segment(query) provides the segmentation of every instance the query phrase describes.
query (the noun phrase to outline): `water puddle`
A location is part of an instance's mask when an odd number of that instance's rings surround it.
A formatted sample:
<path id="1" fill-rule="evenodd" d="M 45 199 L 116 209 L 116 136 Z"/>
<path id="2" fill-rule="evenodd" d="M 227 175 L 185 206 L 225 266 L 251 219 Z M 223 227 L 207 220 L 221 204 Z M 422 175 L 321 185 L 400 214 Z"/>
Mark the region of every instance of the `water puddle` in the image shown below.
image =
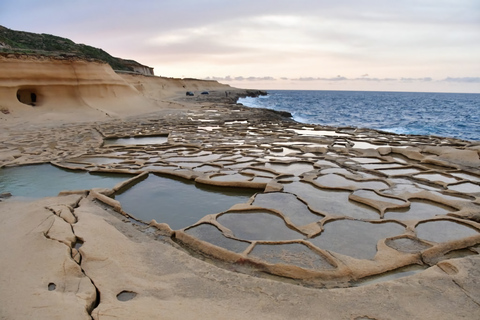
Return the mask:
<path id="1" fill-rule="evenodd" d="M 377 244 L 379 240 L 399 235 L 405 231 L 406 228 L 396 223 L 371 223 L 355 220 L 338 220 L 324 224 L 325 230 L 318 236 L 309 241 L 319 248 L 335 252 L 359 259 L 373 259 L 377 251 Z"/>
<path id="2" fill-rule="evenodd" d="M 253 174 L 253 175 L 267 177 L 272 178 L 276 177 L 276 174 L 271 173 L 271 172 L 259 170 L 257 169 L 249 169 L 251 168 L 242 170 L 242 173 Z"/>
<path id="3" fill-rule="evenodd" d="M 307 172 L 311 171 L 315 169 L 313 165 L 309 163 L 293 163 L 289 164 L 271 163 L 266 163 L 264 168 L 267 168 L 283 174 L 290 174 L 298 176 L 306 172 Z"/>
<path id="4" fill-rule="evenodd" d="M 398 251 L 406 253 L 417 253 L 422 251 L 431 247 L 431 245 L 418 239 L 406 236 L 386 240 L 386 245 Z"/>
<path id="5" fill-rule="evenodd" d="M 349 200 L 350 191 L 337 191 L 317 188 L 308 183 L 300 182 L 292 182 L 284 185 L 284 191 L 295 194 L 310 206 L 314 210 L 323 214 L 327 214 L 339 216 L 346 216 L 359 219 L 379 219 L 380 217 L 376 210 L 368 206 L 356 203 Z"/>
<path id="6" fill-rule="evenodd" d="M 445 215 L 448 213 L 456 211 L 456 209 L 440 204 L 431 201 L 423 200 L 410 200 L 411 203 L 409 208 L 393 209 L 391 211 L 387 211 L 384 216 L 385 219 L 408 220 L 423 220 L 430 219 L 438 215 Z"/>
<path id="7" fill-rule="evenodd" d="M 388 208 L 396 208 L 406 205 L 406 201 L 404 200 L 383 196 L 378 194 L 373 191 L 369 190 L 365 190 L 361 189 L 363 190 L 358 190 L 354 191 L 350 197 L 352 200 L 372 205 L 378 210 L 381 211 Z"/>
<path id="8" fill-rule="evenodd" d="M 362 164 L 361 167 L 371 170 L 384 169 L 388 168 L 389 169 L 400 168 L 404 167 L 404 165 L 395 163 L 368 163 L 366 164 Z"/>
<path id="9" fill-rule="evenodd" d="M 177 165 L 178 167 L 189 168 L 194 168 L 203 165 L 203 162 L 174 162 L 169 164 L 173 165 Z"/>
<path id="10" fill-rule="evenodd" d="M 353 148 L 364 149 L 376 149 L 382 147 L 389 147 L 389 145 L 376 144 L 368 143 L 370 142 L 365 142 L 353 141 L 354 145 Z"/>
<path id="11" fill-rule="evenodd" d="M 421 170 L 414 168 L 408 168 L 404 169 L 385 169 L 377 170 L 389 176 L 408 175 L 409 175 L 421 172 Z"/>
<path id="12" fill-rule="evenodd" d="M 335 163 L 327 160 L 318 160 L 315 164 L 315 165 L 320 166 L 334 167 L 336 168 L 340 167 Z"/>
<path id="13" fill-rule="evenodd" d="M 200 130 L 211 131 L 220 129 L 220 126 L 199 126 L 198 129 Z"/>
<path id="14" fill-rule="evenodd" d="M 308 136 L 327 136 L 342 137 L 346 137 L 351 136 L 350 134 L 338 133 L 334 131 L 330 131 L 322 130 L 318 131 L 314 130 L 310 130 L 292 129 L 287 129 L 287 131 L 292 131 L 296 133 L 296 134 Z"/>
<path id="15" fill-rule="evenodd" d="M 74 246 L 75 249 L 78 250 L 82 247 L 84 243 L 81 239 L 77 238 Z"/>
<path id="16" fill-rule="evenodd" d="M 70 190 L 89 190 L 93 188 L 113 188 L 116 184 L 131 178 L 131 175 L 123 174 L 91 174 L 85 171 L 75 171 L 62 169 L 50 164 L 42 164 L 40 165 L 33 165 L 5 168 L 0 169 L 0 194 L 9 192 L 15 197 L 23 197 L 35 199 L 45 197 L 57 196 L 59 192 Z"/>
<path id="17" fill-rule="evenodd" d="M 216 175 L 210 178 L 211 180 L 216 181 L 248 181 L 253 178 L 252 177 L 252 176 L 243 175 L 238 173 L 233 173 L 235 174 L 224 174 Z"/>
<path id="18" fill-rule="evenodd" d="M 478 253 L 467 248 L 466 249 L 462 249 L 451 251 L 444 255 L 444 258 L 447 259 L 451 259 L 462 258 L 471 256 L 476 255 L 478 255 Z"/>
<path id="19" fill-rule="evenodd" d="M 210 224 L 205 223 L 188 229 L 184 232 L 198 239 L 237 253 L 241 253 L 245 251 L 251 243 L 228 238 L 224 236 L 222 232 L 216 227 Z"/>
<path id="20" fill-rule="evenodd" d="M 222 156 L 218 154 L 210 154 L 208 155 L 204 155 L 185 157 L 174 157 L 166 158 L 166 161 L 175 162 L 208 162 L 217 160 Z"/>
<path id="21" fill-rule="evenodd" d="M 430 192 L 449 201 L 468 201 L 475 200 L 475 198 L 474 197 L 470 197 L 466 195 L 461 194 L 463 195 L 449 194 L 451 195 L 444 194 L 440 192 L 434 191 Z"/>
<path id="22" fill-rule="evenodd" d="M 325 187 L 340 188 L 344 188 L 351 189 L 349 188 L 376 189 L 385 189 L 389 187 L 386 183 L 379 181 L 359 181 L 351 180 L 339 175 L 335 174 L 326 174 L 315 179 L 315 182 Z"/>
<path id="23" fill-rule="evenodd" d="M 480 182 L 480 177 L 465 173 L 451 173 L 451 175 L 452 175 L 459 178 L 476 182 Z"/>
<path id="24" fill-rule="evenodd" d="M 312 213 L 305 204 L 297 199 L 293 194 L 277 192 L 269 193 L 257 194 L 252 205 L 275 210 L 280 212 L 290 219 L 290 221 L 297 226 L 301 226 L 320 221 L 323 217 L 323 216 Z"/>
<path id="25" fill-rule="evenodd" d="M 136 184 L 132 187 L 114 196 L 121 203 L 123 210 L 139 219 L 148 222 L 154 219 L 160 223 L 167 223 L 172 229 L 176 230 L 185 228 L 197 222 L 207 214 L 213 214 L 225 211 L 235 204 L 247 202 L 251 196 L 256 192 L 252 190 L 235 188 L 223 188 L 197 184 L 188 180 L 172 178 L 150 174 L 148 178 Z"/>
<path id="26" fill-rule="evenodd" d="M 277 263 L 295 265 L 303 268 L 315 270 L 318 269 L 334 269 L 335 267 L 324 257 L 317 253 L 313 252 L 310 248 L 303 244 L 299 243 L 291 243 L 287 244 L 278 244 L 274 245 L 264 244 L 256 244 L 249 256 L 255 258 L 263 260 L 271 264 L 279 264 Z"/>
<path id="27" fill-rule="evenodd" d="M 405 193 L 409 193 L 413 194 L 427 190 L 427 189 L 422 188 L 417 184 L 415 184 L 409 180 L 405 179 L 390 179 L 390 182 L 394 182 L 394 186 L 387 190 L 383 190 L 382 192 L 388 194 L 396 195 L 400 195 Z"/>
<path id="28" fill-rule="evenodd" d="M 116 296 L 119 301 L 125 302 L 131 300 L 136 297 L 137 293 L 129 291 L 122 291 Z"/>
<path id="29" fill-rule="evenodd" d="M 200 172 L 215 172 L 220 170 L 222 168 L 216 167 L 218 166 L 203 165 L 198 167 L 197 167 L 193 170 Z"/>
<path id="30" fill-rule="evenodd" d="M 416 229 L 417 237 L 425 240 L 440 243 L 455 240 L 472 236 L 480 234 L 478 230 L 472 227 L 466 225 L 451 221 L 441 220 L 443 221 L 428 221 L 417 225 Z"/>
<path id="31" fill-rule="evenodd" d="M 464 193 L 480 193 L 480 187 L 479 185 L 468 182 L 464 182 L 466 183 L 462 183 L 454 185 L 449 186 L 448 189 L 451 190 Z"/>
<path id="32" fill-rule="evenodd" d="M 352 285 L 356 287 L 369 285 L 379 283 L 386 281 L 395 280 L 403 278 L 409 276 L 417 274 L 427 269 L 427 266 L 415 265 L 411 265 L 384 273 L 362 279 Z"/>
<path id="33" fill-rule="evenodd" d="M 154 164 L 152 165 L 148 165 L 143 167 L 142 170 L 147 170 L 151 171 L 160 170 L 175 170 L 179 168 L 176 166 L 170 166 L 159 164 Z"/>
<path id="34" fill-rule="evenodd" d="M 323 169 L 319 172 L 324 175 L 332 173 L 336 173 L 345 175 L 349 175 L 352 174 L 351 172 L 343 168 L 326 168 L 328 169 Z"/>
<path id="35" fill-rule="evenodd" d="M 229 229 L 234 233 L 235 237 L 244 240 L 254 240 L 273 241 L 292 240 L 305 238 L 302 234 L 291 229 L 286 225 L 283 219 L 267 211 L 253 210 L 255 211 L 248 211 L 223 214 L 217 218 L 217 221 Z"/>
<path id="36" fill-rule="evenodd" d="M 227 125 L 243 124 L 247 124 L 248 122 L 249 121 L 245 120 L 240 121 L 237 120 L 233 121 L 225 121 L 224 124 Z"/>
<path id="37" fill-rule="evenodd" d="M 442 174 L 426 173 L 422 173 L 420 174 L 414 175 L 415 178 L 419 178 L 428 180 L 434 182 L 438 182 L 436 181 L 449 184 L 447 183 L 453 183 L 458 181 L 458 180 L 452 177 L 447 176 Z"/>
<path id="38" fill-rule="evenodd" d="M 104 145 L 139 145 L 160 144 L 164 144 L 168 142 L 168 136 L 149 136 L 147 137 L 136 137 L 124 138 L 108 139 L 104 139 Z"/>
<path id="39" fill-rule="evenodd" d="M 250 181 L 260 183 L 267 183 L 271 182 L 272 178 L 262 177 L 255 177 Z"/>
<path id="40" fill-rule="evenodd" d="M 382 160 L 375 158 L 364 158 L 360 157 L 358 158 L 351 158 L 351 160 L 355 161 L 355 162 L 367 164 L 381 163 L 382 161 Z"/>
<path id="41" fill-rule="evenodd" d="M 285 156 L 291 154 L 297 154 L 301 153 L 301 151 L 294 149 L 285 147 L 281 147 L 279 148 L 275 148 L 270 150 L 270 154 L 274 155 L 275 156 Z"/>
<path id="42" fill-rule="evenodd" d="M 98 165 L 104 165 L 116 163 L 120 163 L 126 160 L 122 158 L 98 157 L 78 157 L 80 158 L 69 159 L 67 162 L 73 161 L 78 162 L 91 164 Z"/>
<path id="43" fill-rule="evenodd" d="M 252 161 L 248 162 L 242 162 L 234 164 L 226 164 L 223 166 L 227 169 L 240 169 L 252 166 L 258 164 L 256 161 Z M 217 161 L 216 163 L 218 163 Z"/>

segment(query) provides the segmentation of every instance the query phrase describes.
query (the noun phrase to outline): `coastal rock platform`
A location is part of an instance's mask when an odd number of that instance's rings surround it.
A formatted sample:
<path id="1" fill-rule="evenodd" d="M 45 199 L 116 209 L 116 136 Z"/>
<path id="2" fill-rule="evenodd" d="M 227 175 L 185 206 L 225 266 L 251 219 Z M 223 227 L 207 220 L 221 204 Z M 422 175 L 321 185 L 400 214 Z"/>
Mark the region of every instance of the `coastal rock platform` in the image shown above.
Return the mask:
<path id="1" fill-rule="evenodd" d="M 47 123 L 57 107 L 53 105 L 29 115 L 28 105 L 16 113 L 14 100 L 1 118 L 0 147 L 0 177 L 7 177 L 9 170 L 46 163 L 63 172 L 126 177 L 110 188 L 64 189 L 53 177 L 48 187 L 60 191 L 48 198 L 32 199 L 2 183 L 0 207 L 0 295 L 2 319 L 252 319 L 462 319 L 480 318 L 480 143 L 441 137 L 400 135 L 360 128 L 337 128 L 296 123 L 282 113 L 232 104 L 226 87 L 209 83 L 212 87 L 210 94 L 189 99 L 178 92 L 193 89 L 202 91 L 202 82 L 185 82 L 171 91 L 155 94 L 147 86 L 173 85 L 165 79 L 109 74 L 116 81 L 142 99 L 155 101 L 140 113 L 102 110 L 103 117 L 72 117 L 73 109 Z M 24 183 L 35 189 L 34 176 Z"/>
<path id="2" fill-rule="evenodd" d="M 17 201 L 15 196 L 0 203 L 2 246 L 2 318 L 9 319 L 34 316 L 39 319 L 70 318 L 160 318 L 164 319 L 233 318 L 289 319 L 293 317 L 336 319 L 426 319 L 477 318 L 480 313 L 479 269 L 480 233 L 480 181 L 478 143 L 445 138 L 395 135 L 366 129 L 305 126 L 268 111 L 206 102 L 197 108 L 148 117 L 24 130 L 20 133 L 12 128 L 2 134 L 2 166 L 6 169 L 11 166 L 49 162 L 58 167 L 95 173 L 126 173 L 132 176 L 112 189 L 66 190 L 56 197 L 32 201 Z M 175 177 L 205 185 L 254 190 L 249 201 L 235 204 L 221 212 L 211 212 L 190 225 L 175 230 L 166 221 L 144 220 L 125 210 L 114 194 L 140 186 L 149 176 Z M 161 139 L 144 145 L 142 138 Z M 397 274 L 411 275 L 388 281 Z"/>

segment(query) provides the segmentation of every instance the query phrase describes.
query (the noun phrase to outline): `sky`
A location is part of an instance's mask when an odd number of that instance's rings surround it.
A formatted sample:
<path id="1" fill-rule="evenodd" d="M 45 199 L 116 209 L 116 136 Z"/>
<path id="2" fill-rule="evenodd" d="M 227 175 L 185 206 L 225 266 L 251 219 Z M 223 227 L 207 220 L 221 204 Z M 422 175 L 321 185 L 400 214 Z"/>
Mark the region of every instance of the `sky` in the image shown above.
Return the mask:
<path id="1" fill-rule="evenodd" d="M 228 0 L 41 0 L 0 0 L 0 25 L 15 30 L 52 34 L 103 49 L 114 56 L 131 59 L 152 67 L 158 76 L 213 79 L 241 88 L 265 89 L 344 90 L 453 92 L 480 93 L 480 0 Z"/>

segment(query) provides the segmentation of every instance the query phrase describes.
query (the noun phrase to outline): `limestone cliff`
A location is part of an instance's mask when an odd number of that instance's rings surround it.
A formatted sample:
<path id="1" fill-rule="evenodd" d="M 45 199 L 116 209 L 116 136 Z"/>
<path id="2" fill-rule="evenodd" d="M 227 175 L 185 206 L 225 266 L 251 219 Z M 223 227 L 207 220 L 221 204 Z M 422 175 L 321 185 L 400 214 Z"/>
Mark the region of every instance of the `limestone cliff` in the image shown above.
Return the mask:
<path id="1" fill-rule="evenodd" d="M 66 122 L 99 120 L 115 117 L 124 117 L 154 112 L 163 109 L 180 108 L 181 104 L 172 105 L 171 101 L 175 100 L 183 104 L 201 99 L 206 100 L 207 95 L 201 95 L 201 92 L 209 92 L 208 98 L 225 98 L 226 93 L 235 92 L 231 97 L 236 97 L 237 93 L 246 94 L 247 90 L 239 90 L 217 82 L 193 79 L 181 79 L 147 76 L 131 73 L 116 73 L 107 63 L 83 59 L 76 57 L 66 57 L 4 53 L 0 53 L 0 119 L 8 122 L 23 121 L 36 122 L 53 120 Z M 185 91 L 194 91 L 195 96 L 185 100 Z"/>

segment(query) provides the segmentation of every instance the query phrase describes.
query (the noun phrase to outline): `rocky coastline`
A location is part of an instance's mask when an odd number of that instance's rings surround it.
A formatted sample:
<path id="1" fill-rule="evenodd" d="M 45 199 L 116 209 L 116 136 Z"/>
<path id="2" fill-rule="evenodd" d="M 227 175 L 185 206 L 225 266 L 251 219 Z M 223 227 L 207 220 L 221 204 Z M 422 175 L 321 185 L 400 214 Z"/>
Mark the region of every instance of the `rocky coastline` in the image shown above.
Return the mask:
<path id="1" fill-rule="evenodd" d="M 0 174 L 18 166 L 48 163 L 57 168 L 92 174 L 126 174 L 130 178 L 112 187 L 83 190 L 63 190 L 52 197 L 24 200 L 13 191 L 0 200 L 0 269 L 1 319 L 102 319 L 106 318 L 223 319 L 290 319 L 295 318 L 356 319 L 475 319 L 480 317 L 480 145 L 474 142 L 438 137 L 397 135 L 368 129 L 338 128 L 296 123 L 287 112 L 248 108 L 237 103 L 239 97 L 261 95 L 264 91 L 236 89 L 216 82 L 188 79 L 174 79 L 115 73 L 103 63 L 79 61 L 37 61 L 3 57 L 0 62 L 6 72 L 0 75 L 0 105 L 10 111 L 0 115 Z M 255 190 L 249 200 L 206 215 L 177 229 L 157 218 L 139 219 L 118 198 L 119 191 L 128 192 L 156 177 L 175 179 L 212 188 Z M 15 93 L 26 86 L 39 95 L 38 105 L 32 107 L 16 99 Z M 159 136 L 161 142 L 143 144 L 136 139 Z M 191 197 L 187 193 L 177 201 L 178 208 Z M 57 70 L 38 77 L 38 70 Z M 136 141 L 114 143 L 112 138 Z M 185 96 L 186 90 L 196 93 L 193 97 Z M 75 78 L 67 69 L 76 69 Z"/>

